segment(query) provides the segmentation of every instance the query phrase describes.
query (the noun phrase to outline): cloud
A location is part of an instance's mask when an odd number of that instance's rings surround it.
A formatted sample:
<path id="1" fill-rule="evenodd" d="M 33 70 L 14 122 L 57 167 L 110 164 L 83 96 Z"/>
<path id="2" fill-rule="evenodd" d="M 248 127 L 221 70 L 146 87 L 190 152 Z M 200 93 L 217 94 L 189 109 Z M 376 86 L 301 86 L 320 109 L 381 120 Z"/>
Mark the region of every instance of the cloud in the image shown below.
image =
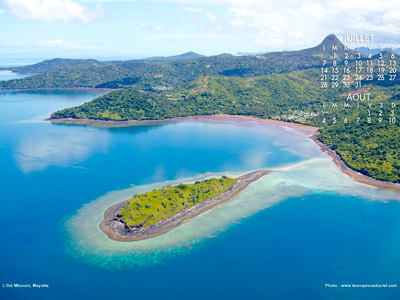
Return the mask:
<path id="1" fill-rule="evenodd" d="M 144 30 L 147 30 L 155 32 L 162 32 L 168 29 L 164 26 L 160 25 L 154 25 L 140 24 L 139 27 Z"/>
<path id="2" fill-rule="evenodd" d="M 56 40 L 42 41 L 37 44 L 40 47 L 52 48 L 67 49 L 86 49 L 91 50 L 100 49 L 101 47 L 93 45 L 82 45 L 78 44 L 68 43 L 62 40 L 58 39 Z"/>
<path id="3" fill-rule="evenodd" d="M 400 10 L 396 10 L 398 11 L 391 11 L 383 15 L 383 19 L 386 20 L 391 21 L 389 22 L 395 21 L 399 21 L 400 19 Z"/>
<path id="4" fill-rule="evenodd" d="M 369 33 L 373 34 L 382 41 L 388 40 L 393 43 L 400 38 L 400 2 L 396 0 L 386 0 L 383 6 L 382 1 L 374 0 L 369 1 L 361 0 L 350 1 L 346 0 L 289 0 L 285 1 L 265 0 L 163 0 L 184 5 L 194 4 L 211 9 L 218 7 L 228 12 L 223 18 L 219 17 L 218 22 L 224 29 L 226 35 L 252 39 L 255 44 L 268 46 L 273 49 L 297 49 L 304 46 L 311 46 L 320 42 L 328 33 L 335 33 L 339 37 L 345 34 L 358 34 Z M 207 14 L 212 21 L 216 22 L 211 15 Z"/>
<path id="5" fill-rule="evenodd" d="M 212 13 L 211 12 L 207 12 L 207 15 L 211 21 L 215 22 L 218 21 L 218 17 Z"/>
<path id="6" fill-rule="evenodd" d="M 266 30 L 263 30 L 259 33 L 257 34 L 254 42 L 259 45 L 262 45 L 272 47 L 280 48 L 284 46 L 284 35 L 276 29 L 270 29 Z"/>
<path id="7" fill-rule="evenodd" d="M 195 12 L 197 13 L 202 12 L 204 11 L 200 8 L 188 7 L 184 7 L 184 10 L 190 12 Z"/>
<path id="8" fill-rule="evenodd" d="M 204 33 L 177 33 L 155 34 L 143 36 L 146 38 L 149 39 L 161 40 L 163 39 L 172 40 L 170 39 L 177 40 L 197 40 L 206 39 L 204 40 L 213 39 L 219 40 L 224 39 L 230 39 L 231 37 L 222 34 L 206 32 Z"/>
<path id="9" fill-rule="evenodd" d="M 109 3 L 118 2 L 116 3 L 121 2 L 135 2 L 138 0 L 81 0 L 81 2 L 98 3 Z"/>
<path id="10" fill-rule="evenodd" d="M 96 10 L 91 10 L 77 2 L 70 0 L 3 0 L 2 2 L 8 7 L 11 14 L 21 19 L 30 20 L 36 20 L 53 21 L 57 20 L 66 21 L 77 20 L 86 23 L 94 20 L 103 18 L 104 16 L 102 8 L 100 5 L 96 5 Z"/>

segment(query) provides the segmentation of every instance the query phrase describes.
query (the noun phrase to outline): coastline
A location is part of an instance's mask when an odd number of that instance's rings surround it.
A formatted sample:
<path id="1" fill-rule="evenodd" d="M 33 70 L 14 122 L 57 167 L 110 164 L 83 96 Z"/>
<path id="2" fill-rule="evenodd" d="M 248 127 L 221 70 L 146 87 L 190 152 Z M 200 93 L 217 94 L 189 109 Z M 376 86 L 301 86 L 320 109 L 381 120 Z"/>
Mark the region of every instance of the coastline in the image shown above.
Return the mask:
<path id="1" fill-rule="evenodd" d="M 102 231 L 112 240 L 126 242 L 143 240 L 155 237 L 163 234 L 174 229 L 216 206 L 226 202 L 234 198 L 250 184 L 256 181 L 265 175 L 279 169 L 274 169 L 272 170 L 260 170 L 251 172 L 238 177 L 237 176 L 238 182 L 230 188 L 221 194 L 213 198 L 208 199 L 192 207 L 186 209 L 178 213 L 163 221 L 145 228 L 135 230 L 131 230 L 122 222 L 117 217 L 117 215 L 120 210 L 129 200 L 118 203 L 108 208 L 104 213 L 104 217 L 99 226 Z"/>
<path id="2" fill-rule="evenodd" d="M 225 122 L 244 123 L 249 121 L 263 123 L 275 124 L 275 125 L 294 128 L 309 136 L 313 142 L 317 144 L 320 147 L 321 151 L 327 153 L 342 172 L 350 177 L 357 182 L 381 188 L 386 188 L 400 190 L 400 183 L 394 183 L 381 181 L 360 173 L 348 167 L 338 154 L 320 141 L 317 136 L 319 132 L 319 128 L 301 124 L 275 120 L 267 119 L 262 119 L 248 116 L 238 115 L 231 115 L 220 114 L 216 115 L 206 115 L 196 116 L 180 117 L 161 120 L 148 120 L 114 121 L 110 121 L 87 119 L 74 119 L 70 118 L 60 119 L 45 119 L 55 124 L 66 124 L 87 125 L 99 127 L 123 127 L 147 125 L 155 125 L 164 124 L 182 121 L 200 121 L 204 120 L 212 122 Z"/>
<path id="3" fill-rule="evenodd" d="M 400 190 L 400 184 L 396 183 L 387 182 L 378 180 L 368 176 L 360 173 L 348 167 L 341 157 L 333 150 L 319 140 L 317 136 L 318 132 L 309 137 L 320 147 L 321 151 L 326 153 L 332 158 L 334 162 L 342 172 L 354 180 L 360 183 L 369 185 L 381 188 L 386 188 L 391 189 Z"/>
<path id="4" fill-rule="evenodd" d="M 81 91 L 92 91 L 107 92 L 107 93 L 118 89 L 103 88 L 99 88 L 81 87 L 73 87 L 69 88 L 41 88 L 21 89 L 1 89 L 0 87 L 0 92 L 5 92 L 9 91 L 14 92 L 28 91 L 53 90 L 62 90 Z"/>
<path id="5" fill-rule="evenodd" d="M 35 74 L 26 74 L 15 72 L 11 70 L 2 68 L 0 68 L 0 71 L 7 72 L 12 74 L 25 75 L 37 75 Z"/>
<path id="6" fill-rule="evenodd" d="M 182 121 L 199 121 L 203 120 L 219 122 L 229 122 L 242 123 L 250 121 L 254 122 L 267 123 L 288 127 L 291 127 L 299 129 L 303 129 L 307 131 L 307 133 L 314 133 L 320 130 L 316 127 L 295 123 L 269 119 L 263 119 L 249 116 L 237 115 L 215 114 L 217 115 L 204 115 L 172 118 L 160 120 L 139 120 L 117 121 L 112 121 L 88 119 L 75 119 L 71 118 L 51 119 L 49 118 L 45 120 L 55 124 L 64 124 L 89 125 L 99 127 L 125 127 L 147 125 L 154 125 L 172 123 Z"/>
<path id="7" fill-rule="evenodd" d="M 220 195 L 214 198 L 208 199 L 192 207 L 180 212 L 168 219 L 146 228 L 143 228 L 132 231 L 122 222 L 118 220 L 117 215 L 120 210 L 129 200 L 115 204 L 107 209 L 104 213 L 104 217 L 99 226 L 102 231 L 111 239 L 117 241 L 137 241 L 152 238 L 163 234 L 174 229 L 201 214 L 215 207 L 232 199 L 248 186 L 251 183 L 271 172 L 285 169 L 288 167 L 274 169 L 254 171 L 238 177 L 240 184 L 236 184 L 232 187 Z M 355 181 L 364 184 L 381 188 L 400 190 L 400 184 L 381 181 L 372 178 L 362 174 L 348 167 L 338 154 L 318 139 L 319 128 L 299 124 L 273 120 L 267 120 L 244 116 L 214 115 L 209 116 L 197 116 L 151 121 L 124 121 L 123 127 L 127 126 L 160 124 L 174 122 L 178 122 L 184 120 L 205 120 L 219 122 L 223 121 L 240 122 L 244 123 L 250 121 L 270 123 L 281 126 L 292 127 L 307 135 L 314 143 L 318 145 L 321 151 L 326 153 L 330 156 L 341 172 L 348 176 Z M 79 120 L 79 124 L 112 127 L 117 127 L 121 126 L 120 122 L 114 121 Z M 76 125 L 76 120 L 71 120 Z"/>

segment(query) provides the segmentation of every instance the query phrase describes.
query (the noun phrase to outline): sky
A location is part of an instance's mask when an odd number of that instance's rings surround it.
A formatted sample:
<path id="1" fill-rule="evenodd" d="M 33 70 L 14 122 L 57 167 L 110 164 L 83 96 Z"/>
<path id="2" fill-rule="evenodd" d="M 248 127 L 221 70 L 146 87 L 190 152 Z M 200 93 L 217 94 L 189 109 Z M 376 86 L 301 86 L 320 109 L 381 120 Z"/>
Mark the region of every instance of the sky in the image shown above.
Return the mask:
<path id="1" fill-rule="evenodd" d="M 279 0 L 151 0 L 147 1 L 135 0 L 0 0 L 0 65 L 14 61 L 37 61 L 41 59 L 58 57 L 110 59 L 133 59 L 154 56 L 169 56 L 191 51 L 206 55 L 214 55 L 222 53 L 254 53 L 287 50 L 298 50 L 318 45 L 327 34 L 335 33 L 341 40 L 345 34 L 373 34 L 375 43 L 370 46 L 400 46 L 400 0 L 375 1 L 361 0 Z"/>

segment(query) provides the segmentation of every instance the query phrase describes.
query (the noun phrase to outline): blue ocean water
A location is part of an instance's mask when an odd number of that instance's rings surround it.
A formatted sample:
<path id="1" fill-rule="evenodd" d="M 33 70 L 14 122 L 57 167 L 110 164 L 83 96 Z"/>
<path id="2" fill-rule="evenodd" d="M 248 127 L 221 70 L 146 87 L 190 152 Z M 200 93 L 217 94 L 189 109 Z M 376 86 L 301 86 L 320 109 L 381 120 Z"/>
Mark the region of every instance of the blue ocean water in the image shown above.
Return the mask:
<path id="1" fill-rule="evenodd" d="M 317 155 L 318 149 L 296 133 L 278 127 L 251 123 L 242 124 L 195 121 L 171 123 L 162 125 L 119 128 L 98 128 L 74 125 L 56 125 L 41 121 L 55 110 L 89 101 L 101 94 L 85 91 L 0 92 L 0 180 L 1 184 L 0 237 L 0 284 L 49 284 L 49 288 L 0 288 L 0 299 L 105 299 L 115 297 L 146 299 L 395 299 L 400 297 L 399 288 L 326 288 L 324 284 L 399 284 L 400 248 L 400 203 L 387 196 L 385 201 L 378 201 L 372 197 L 380 191 L 370 192 L 370 199 L 359 195 L 345 195 L 341 186 L 340 192 L 319 190 L 309 187 L 300 195 L 288 197 L 285 201 L 278 201 L 267 209 L 256 208 L 244 218 L 228 224 L 225 228 L 205 239 L 191 240 L 182 247 L 170 247 L 160 251 L 121 254 L 111 247 L 102 252 L 86 246 L 90 237 L 70 230 L 84 209 L 111 191 L 123 191 L 131 187 L 199 176 L 208 172 L 240 172 L 265 167 L 279 167 L 303 162 Z M 265 177 L 265 182 L 279 181 L 281 185 L 274 191 L 273 186 L 258 196 L 264 185 L 259 185 L 254 197 L 272 197 L 272 193 L 281 194 L 289 191 L 302 176 L 286 174 L 283 181 L 277 177 Z M 234 212 L 235 207 L 257 205 L 250 202 L 232 202 L 231 207 L 220 208 L 221 219 L 223 211 Z M 132 264 L 133 257 L 143 263 Z M 393 199 L 398 199 L 398 194 L 393 194 Z M 85 220 L 90 223 L 90 214 Z"/>
<path id="2" fill-rule="evenodd" d="M 18 79 L 26 77 L 31 75 L 24 74 L 20 74 L 14 73 L 8 71 L 4 71 L 0 70 L 0 81 L 2 81 L 14 79 Z"/>
<path id="3" fill-rule="evenodd" d="M 41 57 L 30 57 L 28 58 L 24 56 L 26 55 L 15 55 L 0 54 L 0 67 L 16 67 L 30 65 L 38 63 L 49 58 Z"/>

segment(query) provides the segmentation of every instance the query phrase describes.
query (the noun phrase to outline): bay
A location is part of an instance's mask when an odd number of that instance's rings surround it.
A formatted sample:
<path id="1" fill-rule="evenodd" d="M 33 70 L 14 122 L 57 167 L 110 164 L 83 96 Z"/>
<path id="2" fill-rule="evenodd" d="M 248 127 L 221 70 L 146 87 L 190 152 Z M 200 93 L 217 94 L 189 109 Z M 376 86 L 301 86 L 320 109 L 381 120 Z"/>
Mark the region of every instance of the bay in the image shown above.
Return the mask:
<path id="1" fill-rule="evenodd" d="M 339 172 L 330 160 L 305 136 L 292 129 L 252 122 L 238 124 L 231 122 L 184 121 L 159 125 L 118 128 L 99 128 L 75 125 L 56 125 L 43 121 L 53 111 L 89 101 L 102 93 L 91 91 L 52 91 L 0 92 L 0 172 L 1 188 L 0 237 L 1 283 L 50 284 L 48 289 L 1 288 L 0 299 L 83 299 L 121 297 L 177 299 L 250 299 L 254 298 L 295 299 L 399 299 L 398 288 L 367 289 L 325 288 L 326 283 L 399 283 L 400 243 L 399 193 L 356 184 Z M 258 168 L 287 166 L 298 165 L 291 169 L 270 174 L 251 186 L 236 199 L 205 214 L 162 238 L 136 246 L 107 240 L 97 227 L 104 207 L 124 199 L 136 192 L 168 184 L 225 174 L 237 174 Z"/>
<path id="2" fill-rule="evenodd" d="M 9 71 L 4 70 L 0 70 L 0 81 L 10 80 L 13 79 L 18 79 L 30 76 L 32 75 L 25 74 L 21 74 L 13 73 Z"/>

